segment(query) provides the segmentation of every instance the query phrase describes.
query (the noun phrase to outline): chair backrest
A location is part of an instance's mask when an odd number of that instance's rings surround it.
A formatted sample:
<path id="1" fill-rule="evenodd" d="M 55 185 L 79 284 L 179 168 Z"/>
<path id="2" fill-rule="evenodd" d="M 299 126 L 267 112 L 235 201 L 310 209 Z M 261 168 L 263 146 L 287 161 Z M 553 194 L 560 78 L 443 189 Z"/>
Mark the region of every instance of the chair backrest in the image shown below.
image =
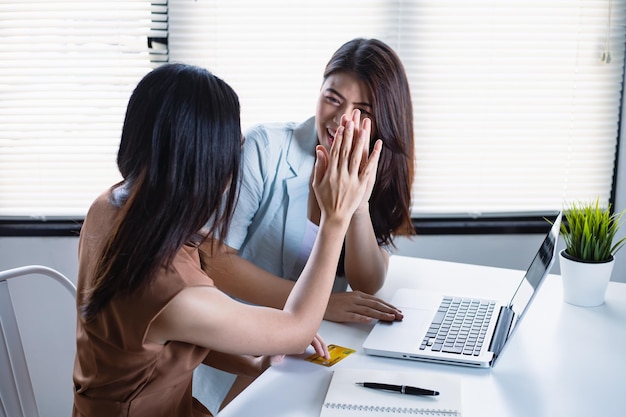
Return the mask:
<path id="1" fill-rule="evenodd" d="M 76 288 L 72 282 L 58 271 L 44 266 L 32 265 L 6 270 L 0 272 L 0 370 L 0 417 L 35 417 L 39 416 L 34 392 L 11 296 L 7 280 L 24 277 L 30 275 L 44 275 L 52 278 L 66 288 L 75 299 L 76 293 Z"/>

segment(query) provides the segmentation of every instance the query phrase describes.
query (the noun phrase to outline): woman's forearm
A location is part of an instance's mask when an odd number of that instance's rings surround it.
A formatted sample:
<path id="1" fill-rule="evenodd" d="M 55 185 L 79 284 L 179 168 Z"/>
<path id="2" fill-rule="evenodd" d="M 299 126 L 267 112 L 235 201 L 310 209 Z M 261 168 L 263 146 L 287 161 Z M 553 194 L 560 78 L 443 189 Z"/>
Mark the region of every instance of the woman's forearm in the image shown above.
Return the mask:
<path id="1" fill-rule="evenodd" d="M 282 309 L 289 294 L 294 286 L 293 282 L 274 275 L 246 260 L 238 255 L 236 250 L 225 245 L 211 249 L 211 242 L 207 241 L 201 247 L 202 268 L 213 281 L 218 288 L 232 296 L 253 304 Z"/>
<path id="2" fill-rule="evenodd" d="M 389 256 L 387 252 L 379 246 L 375 235 L 368 210 L 356 211 L 353 216 L 349 227 L 346 236 L 345 258 L 344 263 L 346 277 L 350 286 L 354 290 L 359 290 L 370 294 L 374 294 L 381 288 L 384 283 L 387 272 Z"/>

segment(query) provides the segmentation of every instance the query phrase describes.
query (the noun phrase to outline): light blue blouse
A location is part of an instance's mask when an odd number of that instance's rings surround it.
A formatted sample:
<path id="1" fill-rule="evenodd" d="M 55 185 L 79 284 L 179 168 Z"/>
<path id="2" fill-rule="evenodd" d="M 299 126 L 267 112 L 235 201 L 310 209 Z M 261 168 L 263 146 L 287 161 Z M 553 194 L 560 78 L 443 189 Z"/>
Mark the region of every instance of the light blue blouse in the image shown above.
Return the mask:
<path id="1" fill-rule="evenodd" d="M 272 274 L 292 280 L 297 280 L 303 266 L 298 260 L 305 236 L 307 225 L 307 210 L 310 180 L 315 160 L 315 148 L 317 141 L 314 117 L 302 123 L 270 124 L 256 126 L 246 133 L 242 159 L 242 174 L 239 199 L 234 214 L 232 223 L 225 241 L 228 246 L 238 250 L 240 256 Z"/>

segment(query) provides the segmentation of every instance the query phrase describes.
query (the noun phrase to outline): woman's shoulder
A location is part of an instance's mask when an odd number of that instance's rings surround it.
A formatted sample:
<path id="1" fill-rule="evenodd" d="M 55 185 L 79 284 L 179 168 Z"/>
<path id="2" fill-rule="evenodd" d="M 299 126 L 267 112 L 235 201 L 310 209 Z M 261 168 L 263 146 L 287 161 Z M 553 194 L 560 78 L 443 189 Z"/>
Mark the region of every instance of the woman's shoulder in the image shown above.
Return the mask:
<path id="1" fill-rule="evenodd" d="M 276 122 L 257 124 L 246 131 L 245 136 L 245 144 L 255 144 L 262 147 L 267 146 L 282 146 L 283 143 L 289 142 L 294 138 L 310 137 L 314 132 L 314 118 L 311 118 L 301 123 L 295 122 Z"/>
<path id="2" fill-rule="evenodd" d="M 271 123 L 258 125 L 246 132 L 243 150 L 244 169 L 252 172 L 255 177 L 261 177 L 265 174 L 272 175 L 283 169 L 295 169 L 299 172 L 300 168 L 310 171 L 315 155 L 314 150 L 317 143 L 317 138 L 314 125 L 314 117 L 302 123 Z"/>
<path id="3" fill-rule="evenodd" d="M 82 229 L 85 230 L 88 226 L 93 226 L 96 231 L 100 229 L 105 230 L 112 224 L 112 218 L 116 216 L 119 208 L 115 206 L 112 200 L 111 188 L 109 188 L 98 196 L 92 203 L 88 210 L 84 220 Z"/>
<path id="4" fill-rule="evenodd" d="M 213 280 L 202 270 L 199 256 L 198 247 L 190 244 L 186 244 L 178 251 L 173 261 L 171 270 L 176 276 L 183 286 L 214 286 Z"/>

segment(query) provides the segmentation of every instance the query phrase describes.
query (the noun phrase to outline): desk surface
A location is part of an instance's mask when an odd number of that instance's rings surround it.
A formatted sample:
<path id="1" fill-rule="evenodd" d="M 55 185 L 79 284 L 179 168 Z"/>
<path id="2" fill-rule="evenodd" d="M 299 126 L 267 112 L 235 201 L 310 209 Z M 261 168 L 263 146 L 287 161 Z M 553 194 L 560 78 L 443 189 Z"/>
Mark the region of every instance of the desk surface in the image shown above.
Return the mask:
<path id="1" fill-rule="evenodd" d="M 626 284 L 610 282 L 605 304 L 592 308 L 576 307 L 562 302 L 561 280 L 559 276 L 549 274 L 516 334 L 493 369 L 476 369 L 370 356 L 363 353 L 361 345 L 373 325 L 323 322 L 319 332 L 327 343 L 353 348 L 358 351 L 329 369 L 302 360 L 313 352 L 312 348 L 303 355 L 288 357 L 281 363 L 270 368 L 221 412 L 218 417 L 274 416 L 315 417 L 319 415 L 333 369 L 344 366 L 378 369 L 409 369 L 439 373 L 459 380 L 462 387 L 463 415 L 471 417 L 508 416 L 532 417 L 549 416 L 626 416 L 626 300 Z M 387 281 L 379 296 L 387 300 L 400 287 L 438 289 L 496 298 L 510 294 L 523 275 L 522 271 L 397 256 L 392 256 Z"/>

